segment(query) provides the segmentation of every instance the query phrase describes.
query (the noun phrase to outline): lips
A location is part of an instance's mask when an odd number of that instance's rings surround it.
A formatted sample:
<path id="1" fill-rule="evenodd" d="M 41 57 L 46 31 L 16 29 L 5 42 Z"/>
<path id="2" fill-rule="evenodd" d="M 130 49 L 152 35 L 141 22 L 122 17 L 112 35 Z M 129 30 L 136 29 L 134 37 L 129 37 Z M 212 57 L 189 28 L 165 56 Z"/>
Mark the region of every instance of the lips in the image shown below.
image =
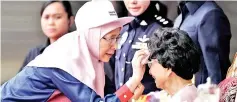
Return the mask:
<path id="1" fill-rule="evenodd" d="M 111 55 L 111 56 L 115 53 L 106 53 L 107 55 Z"/>
<path id="2" fill-rule="evenodd" d="M 47 32 L 51 33 L 56 31 L 56 29 L 47 29 Z"/>
<path id="3" fill-rule="evenodd" d="M 137 11 L 141 8 L 139 7 L 131 7 L 130 9 L 133 11 Z"/>

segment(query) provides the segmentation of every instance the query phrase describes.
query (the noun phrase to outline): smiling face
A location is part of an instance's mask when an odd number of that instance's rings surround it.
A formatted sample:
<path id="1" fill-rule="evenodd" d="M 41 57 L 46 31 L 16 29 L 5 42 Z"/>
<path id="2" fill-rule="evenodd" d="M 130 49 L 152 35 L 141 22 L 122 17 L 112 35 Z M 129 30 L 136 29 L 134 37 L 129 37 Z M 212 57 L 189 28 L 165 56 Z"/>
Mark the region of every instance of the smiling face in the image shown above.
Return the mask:
<path id="1" fill-rule="evenodd" d="M 165 82 L 167 81 L 169 76 L 171 72 L 171 69 L 165 68 L 160 64 L 158 62 L 156 59 L 152 59 L 152 64 L 148 67 L 150 67 L 149 74 L 152 75 L 153 79 L 154 78 L 156 85 L 157 88 L 159 88 L 163 89 L 164 87 Z"/>
<path id="2" fill-rule="evenodd" d="M 70 25 L 70 18 L 69 20 L 68 15 L 63 6 L 62 3 L 58 2 L 54 2 L 46 7 L 43 12 L 41 18 L 41 26 L 43 31 L 45 35 L 51 39 L 56 40 L 68 32 Z"/>
<path id="3" fill-rule="evenodd" d="M 113 54 L 114 54 L 115 50 L 116 50 L 116 46 L 117 42 L 120 32 L 121 28 L 117 28 L 113 30 L 108 33 L 100 39 L 100 47 L 99 56 L 99 60 L 103 62 L 108 62 Z"/>
<path id="4" fill-rule="evenodd" d="M 142 14 L 147 9 L 150 4 L 150 0 L 124 0 L 124 3 L 127 9 L 132 16 L 138 16 Z"/>

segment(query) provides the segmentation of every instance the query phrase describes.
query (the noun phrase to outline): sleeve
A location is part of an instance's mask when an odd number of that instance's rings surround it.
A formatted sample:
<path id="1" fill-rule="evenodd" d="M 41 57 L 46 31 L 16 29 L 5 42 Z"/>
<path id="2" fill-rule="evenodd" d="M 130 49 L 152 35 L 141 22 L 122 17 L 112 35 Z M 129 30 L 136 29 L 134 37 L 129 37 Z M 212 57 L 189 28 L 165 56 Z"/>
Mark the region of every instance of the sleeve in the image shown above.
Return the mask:
<path id="1" fill-rule="evenodd" d="M 229 55 L 231 33 L 230 30 L 230 25 L 228 19 L 222 11 L 218 9 L 214 9 L 214 10 L 209 11 L 205 16 L 201 22 L 198 28 L 198 39 L 202 52 L 204 58 L 204 62 L 208 72 L 208 76 L 211 77 L 213 83 L 217 84 L 225 77 L 226 71 L 228 67 Z"/>
<path id="2" fill-rule="evenodd" d="M 94 91 L 90 88 L 66 72 L 60 69 L 58 69 L 54 68 L 52 73 L 50 78 L 51 78 L 52 81 L 61 92 L 66 96 L 73 102 L 82 102 L 86 100 L 87 100 L 87 102 L 108 102 L 127 102 L 133 95 L 133 93 L 129 90 L 127 86 L 125 85 L 118 90 L 115 94 L 109 94 L 102 98 L 98 95 L 97 95 L 95 91 Z"/>

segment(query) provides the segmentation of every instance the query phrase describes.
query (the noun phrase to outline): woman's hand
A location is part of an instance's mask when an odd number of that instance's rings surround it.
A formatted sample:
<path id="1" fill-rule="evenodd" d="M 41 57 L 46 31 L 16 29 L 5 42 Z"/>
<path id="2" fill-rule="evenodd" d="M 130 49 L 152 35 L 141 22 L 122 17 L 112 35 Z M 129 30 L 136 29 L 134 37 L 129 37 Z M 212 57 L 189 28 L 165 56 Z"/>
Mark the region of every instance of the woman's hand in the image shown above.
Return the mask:
<path id="1" fill-rule="evenodd" d="M 143 76 L 145 72 L 145 65 L 147 62 L 149 56 L 147 55 L 149 55 L 148 51 L 144 50 L 140 50 L 136 52 L 133 58 L 132 62 L 133 70 L 133 74 L 131 78 L 126 82 L 126 86 L 130 89 L 131 92 L 135 92 L 137 87 L 138 87 L 141 82 L 141 81 L 143 78 Z"/>
<path id="2" fill-rule="evenodd" d="M 146 50 L 139 50 L 137 51 L 136 51 L 132 61 L 133 73 L 132 78 L 135 80 L 140 82 L 143 78 L 143 76 L 145 72 L 145 65 L 147 61 L 149 56 L 149 52 Z"/>
<path id="3" fill-rule="evenodd" d="M 145 88 L 142 84 L 141 82 L 137 87 L 134 92 L 134 94 L 132 98 L 133 99 L 137 100 L 143 93 L 143 92 Z"/>

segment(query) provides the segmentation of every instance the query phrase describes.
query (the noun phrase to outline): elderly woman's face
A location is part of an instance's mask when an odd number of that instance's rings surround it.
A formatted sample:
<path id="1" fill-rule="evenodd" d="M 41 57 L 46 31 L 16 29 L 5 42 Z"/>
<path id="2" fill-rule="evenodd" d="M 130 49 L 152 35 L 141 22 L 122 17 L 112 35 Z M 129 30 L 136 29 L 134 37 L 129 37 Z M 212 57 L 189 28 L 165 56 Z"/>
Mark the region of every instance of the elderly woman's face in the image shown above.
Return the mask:
<path id="1" fill-rule="evenodd" d="M 147 9 L 150 4 L 150 0 L 124 0 L 124 3 L 127 9 L 132 16 L 138 16 L 142 14 Z"/>
<path id="2" fill-rule="evenodd" d="M 114 53 L 116 49 L 116 46 L 120 32 L 121 28 L 116 28 L 118 29 L 115 29 L 108 33 L 100 39 L 100 50 L 99 57 L 100 61 L 107 62 L 109 61 L 111 57 Z"/>
<path id="3" fill-rule="evenodd" d="M 169 73 L 168 69 L 163 67 L 162 65 L 158 63 L 157 59 L 152 59 L 152 64 L 148 66 L 150 67 L 149 74 L 152 75 L 153 79 L 154 78 L 156 85 L 157 88 L 162 88 L 162 89 L 164 88 L 164 84 L 167 80 L 169 75 Z"/>

